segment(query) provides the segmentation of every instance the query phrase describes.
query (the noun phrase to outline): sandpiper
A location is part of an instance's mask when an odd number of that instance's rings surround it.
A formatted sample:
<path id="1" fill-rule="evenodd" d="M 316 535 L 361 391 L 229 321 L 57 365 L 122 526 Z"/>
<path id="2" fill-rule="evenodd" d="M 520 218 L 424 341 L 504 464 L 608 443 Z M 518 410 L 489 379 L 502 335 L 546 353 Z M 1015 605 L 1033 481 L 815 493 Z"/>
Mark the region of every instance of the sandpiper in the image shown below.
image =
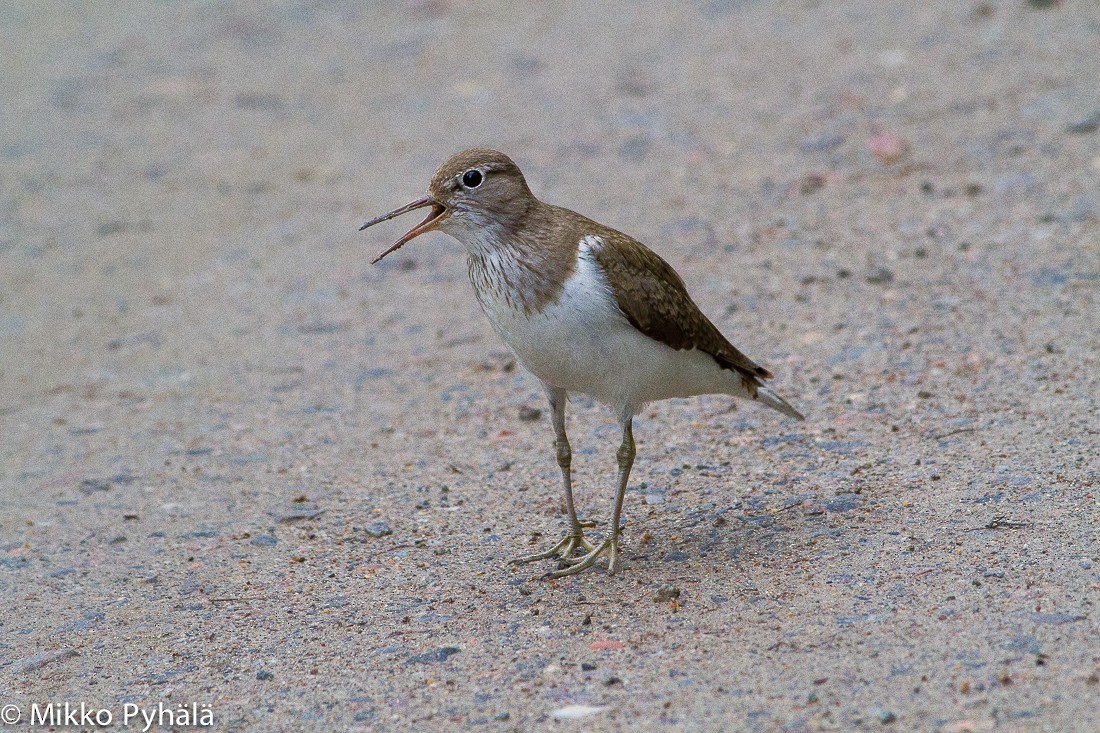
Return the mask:
<path id="1" fill-rule="evenodd" d="M 635 452 L 631 420 L 646 403 L 662 399 L 717 393 L 755 400 L 799 421 L 804 417 L 763 382 L 772 375 L 733 346 L 692 301 L 681 278 L 661 257 L 631 237 L 570 210 L 542 202 L 532 194 L 518 166 L 506 154 L 476 147 L 451 157 L 433 174 L 425 196 L 363 224 L 361 230 L 410 211 L 429 207 L 428 216 L 375 259 L 374 263 L 429 230 L 447 233 L 465 245 L 470 279 L 479 303 L 494 328 L 521 364 L 541 382 L 549 400 L 570 528 L 562 540 L 543 552 L 518 558 L 515 563 L 557 558 L 560 567 L 548 576 L 560 577 L 584 571 L 605 556 L 612 575 L 618 568 L 621 511 Z M 614 409 L 623 437 L 617 452 L 619 480 L 609 529 L 603 541 L 593 545 L 582 532 L 596 523 L 577 518 L 571 483 L 571 451 L 565 428 L 565 409 L 568 392 L 584 393 Z"/>

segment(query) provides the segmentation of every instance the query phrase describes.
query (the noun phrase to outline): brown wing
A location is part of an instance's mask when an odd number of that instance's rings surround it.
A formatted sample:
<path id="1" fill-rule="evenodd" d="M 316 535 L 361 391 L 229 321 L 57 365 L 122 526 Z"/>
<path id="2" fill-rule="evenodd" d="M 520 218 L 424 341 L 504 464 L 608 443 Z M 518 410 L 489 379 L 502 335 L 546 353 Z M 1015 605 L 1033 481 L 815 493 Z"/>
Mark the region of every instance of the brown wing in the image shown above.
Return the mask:
<path id="1" fill-rule="evenodd" d="M 669 264 L 642 244 L 619 232 L 601 227 L 600 236 L 607 241 L 607 246 L 595 248 L 593 254 L 612 285 L 619 307 L 630 322 L 644 334 L 677 350 L 696 348 L 712 356 L 721 367 L 735 371 L 752 381 L 756 378 L 766 379 L 772 376 L 770 372 L 756 364 L 731 344 L 702 312 L 690 297 L 682 280 Z"/>

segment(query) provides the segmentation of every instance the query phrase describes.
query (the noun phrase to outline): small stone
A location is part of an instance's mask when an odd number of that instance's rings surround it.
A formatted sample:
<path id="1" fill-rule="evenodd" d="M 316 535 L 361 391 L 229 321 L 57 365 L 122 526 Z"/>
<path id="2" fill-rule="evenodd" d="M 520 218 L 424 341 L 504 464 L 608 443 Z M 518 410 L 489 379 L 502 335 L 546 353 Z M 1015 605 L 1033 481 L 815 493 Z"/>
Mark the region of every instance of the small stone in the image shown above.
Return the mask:
<path id="1" fill-rule="evenodd" d="M 871 269 L 866 273 L 865 278 L 866 282 L 872 284 L 887 284 L 893 282 L 894 278 L 893 272 L 887 268 L 882 266 L 878 266 Z"/>
<path id="2" fill-rule="evenodd" d="M 654 597 L 654 602 L 668 602 L 679 598 L 681 594 L 681 590 L 677 586 L 669 584 L 660 587 Z"/>
<path id="3" fill-rule="evenodd" d="M 1100 109 L 1082 120 L 1067 127 L 1067 132 L 1074 134 L 1087 134 L 1095 132 L 1100 128 Z"/>
<path id="4" fill-rule="evenodd" d="M 587 662 L 582 662 L 581 667 L 582 671 L 594 671 L 597 669 L 597 665 L 595 663 Z"/>
<path id="5" fill-rule="evenodd" d="M 973 17 L 978 20 L 984 20 L 993 16 L 995 11 L 994 6 L 988 2 L 981 2 L 974 8 Z"/>
<path id="6" fill-rule="evenodd" d="M 619 147 L 618 154 L 621 159 L 633 162 L 640 162 L 645 158 L 650 149 L 651 144 L 648 138 L 642 135 L 635 135 L 623 141 Z"/>
<path id="7" fill-rule="evenodd" d="M 540 420 L 542 413 L 542 409 L 534 408 L 527 406 L 521 406 L 519 409 L 519 420 L 526 422 L 534 422 Z"/>
<path id="8" fill-rule="evenodd" d="M 446 646 L 438 649 L 413 656 L 407 660 L 406 664 L 421 663 L 436 663 L 446 661 L 449 657 L 459 653 L 461 649 L 451 646 Z"/>
<path id="9" fill-rule="evenodd" d="M 376 538 L 392 535 L 394 530 L 385 521 L 379 520 L 368 525 L 364 531 L 370 536 Z"/>
<path id="10" fill-rule="evenodd" d="M 105 492 L 110 490 L 112 484 L 108 481 L 103 479 L 85 479 L 80 482 L 79 488 L 80 492 L 86 495 L 90 495 L 97 492 Z"/>
<path id="11" fill-rule="evenodd" d="M 605 686 L 611 686 L 617 684 L 622 684 L 622 679 L 614 675 L 610 675 L 602 681 Z"/>
<path id="12" fill-rule="evenodd" d="M 829 132 L 815 136 L 803 139 L 799 144 L 799 150 L 806 153 L 821 152 L 829 152 L 844 144 L 846 140 L 845 135 L 834 132 Z"/>
<path id="13" fill-rule="evenodd" d="M 284 511 L 278 512 L 277 520 L 281 523 L 288 523 L 305 519 L 311 519 L 321 514 L 324 510 L 316 507 L 303 505 L 295 505 Z"/>
<path id="14" fill-rule="evenodd" d="M 837 513 L 845 513 L 859 508 L 863 503 L 862 497 L 854 493 L 845 493 L 843 494 L 838 494 L 835 498 L 827 500 L 825 504 L 827 511 Z"/>
<path id="15" fill-rule="evenodd" d="M 892 134 L 881 134 L 869 138 L 866 143 L 868 151 L 881 163 L 889 165 L 897 162 L 907 155 L 909 148 L 909 143 L 905 138 Z"/>
<path id="16" fill-rule="evenodd" d="M 252 538 L 250 541 L 250 545 L 265 547 L 275 546 L 277 543 L 277 537 L 270 535 L 260 535 Z"/>
<path id="17" fill-rule="evenodd" d="M 273 679 L 274 675 L 269 671 L 265 670 L 261 670 L 256 673 L 256 679 L 261 681 Z"/>
<path id="18" fill-rule="evenodd" d="M 97 235 L 102 238 L 125 232 L 131 228 L 131 224 L 127 222 L 118 220 L 112 220 L 100 224 L 97 228 Z"/>
<path id="19" fill-rule="evenodd" d="M 496 721 L 506 721 L 510 719 L 510 712 L 501 712 L 494 715 L 493 719 Z"/>
<path id="20" fill-rule="evenodd" d="M 869 716 L 877 720 L 881 724 L 885 725 L 895 722 L 897 718 L 894 712 L 881 708 L 871 708 L 867 711 Z"/>
<path id="21" fill-rule="evenodd" d="M 63 661 L 79 655 L 74 649 L 66 647 L 58 650 L 48 651 L 37 654 L 23 659 L 15 663 L 14 670 L 17 674 L 25 674 L 42 668 L 51 663 Z"/>
<path id="22" fill-rule="evenodd" d="M 1037 624 L 1060 625 L 1074 623 L 1087 620 L 1087 615 L 1062 612 L 1051 612 L 1047 613 L 1039 612 L 1034 612 L 1027 615 Z"/>
<path id="23" fill-rule="evenodd" d="M 819 173 L 813 173 L 803 176 L 799 183 L 799 192 L 803 195 L 810 195 L 820 190 L 825 187 L 828 181 L 827 175 Z"/>
<path id="24" fill-rule="evenodd" d="M 608 706 L 598 705 L 576 704 L 567 706 L 552 711 L 551 717 L 556 720 L 569 720 L 578 719 L 601 713 L 608 709 Z"/>

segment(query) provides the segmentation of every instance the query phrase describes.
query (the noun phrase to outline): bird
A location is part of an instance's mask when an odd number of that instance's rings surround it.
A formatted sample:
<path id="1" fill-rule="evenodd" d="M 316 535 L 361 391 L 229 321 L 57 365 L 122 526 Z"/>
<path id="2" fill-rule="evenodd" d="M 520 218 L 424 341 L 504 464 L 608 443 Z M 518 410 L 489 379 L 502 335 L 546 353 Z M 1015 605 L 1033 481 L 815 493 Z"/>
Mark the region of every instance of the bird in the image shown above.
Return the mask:
<path id="1" fill-rule="evenodd" d="M 543 202 L 532 193 L 518 165 L 505 154 L 488 148 L 472 148 L 453 155 L 434 172 L 424 196 L 361 225 L 360 231 L 414 210 L 428 209 L 427 216 L 375 259 L 373 265 L 420 235 L 437 230 L 458 240 L 465 248 L 469 276 L 477 301 L 494 329 L 521 365 L 539 380 L 550 406 L 556 459 L 561 473 L 568 527 L 561 540 L 545 551 L 516 558 L 514 564 L 556 559 L 558 566 L 546 576 L 558 578 L 581 572 L 606 558 L 609 575 L 620 569 L 622 506 L 636 452 L 632 419 L 648 403 L 670 398 L 720 393 L 759 402 L 797 421 L 805 418 L 765 383 L 773 374 L 734 347 L 693 301 L 682 278 L 664 259 L 636 239 L 571 210 Z M 594 543 L 583 533 L 597 524 L 577 517 L 571 475 L 571 448 L 566 430 L 565 409 L 569 393 L 587 395 L 612 409 L 622 432 L 617 453 L 618 476 L 610 526 L 601 542 Z"/>

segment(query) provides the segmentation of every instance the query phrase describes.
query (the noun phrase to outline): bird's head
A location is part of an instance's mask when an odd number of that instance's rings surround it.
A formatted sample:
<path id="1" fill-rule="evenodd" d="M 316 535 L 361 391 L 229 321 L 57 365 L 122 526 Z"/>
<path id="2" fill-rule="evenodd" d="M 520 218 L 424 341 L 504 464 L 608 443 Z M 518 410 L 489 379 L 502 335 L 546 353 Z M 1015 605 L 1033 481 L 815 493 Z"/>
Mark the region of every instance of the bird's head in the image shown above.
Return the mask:
<path id="1" fill-rule="evenodd" d="M 429 231 L 442 231 L 464 241 L 480 238 L 485 231 L 517 225 L 535 200 L 518 166 L 505 154 L 489 149 L 475 148 L 458 153 L 442 164 L 432 177 L 426 195 L 395 210 L 366 222 L 360 230 L 416 209 L 430 207 L 428 216 L 375 259 L 375 263 L 419 235 Z"/>

